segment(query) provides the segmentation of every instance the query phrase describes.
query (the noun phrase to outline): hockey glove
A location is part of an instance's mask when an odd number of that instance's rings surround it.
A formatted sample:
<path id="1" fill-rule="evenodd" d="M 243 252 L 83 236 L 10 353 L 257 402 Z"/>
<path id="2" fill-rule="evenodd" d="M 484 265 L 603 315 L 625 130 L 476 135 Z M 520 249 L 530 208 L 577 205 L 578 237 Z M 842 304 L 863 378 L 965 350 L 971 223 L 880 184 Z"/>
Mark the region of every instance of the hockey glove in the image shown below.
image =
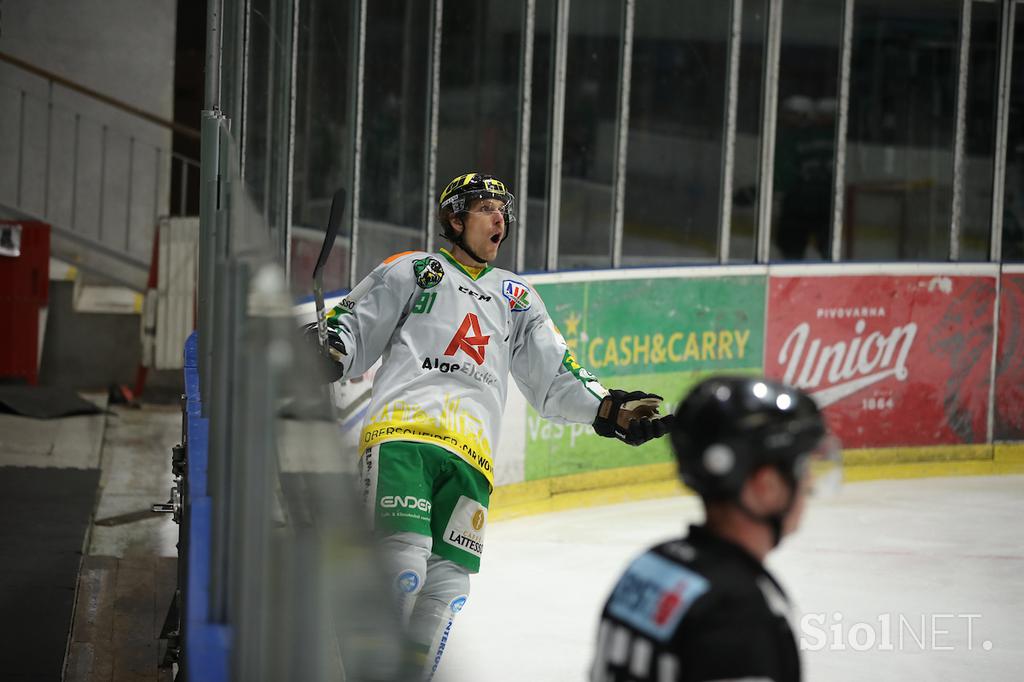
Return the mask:
<path id="1" fill-rule="evenodd" d="M 659 396 L 639 391 L 627 392 L 613 388 L 600 404 L 593 426 L 598 435 L 617 438 L 630 445 L 636 446 L 663 435 L 670 429 L 672 416 L 657 417 L 659 406 L 663 399 Z"/>
<path id="2" fill-rule="evenodd" d="M 326 348 L 320 345 L 317 322 L 313 322 L 302 326 L 303 339 L 315 348 L 319 357 L 318 366 L 326 383 L 332 383 L 340 379 L 344 373 L 343 357 L 347 356 L 347 350 L 337 330 L 328 325 L 327 332 L 327 343 Z"/>

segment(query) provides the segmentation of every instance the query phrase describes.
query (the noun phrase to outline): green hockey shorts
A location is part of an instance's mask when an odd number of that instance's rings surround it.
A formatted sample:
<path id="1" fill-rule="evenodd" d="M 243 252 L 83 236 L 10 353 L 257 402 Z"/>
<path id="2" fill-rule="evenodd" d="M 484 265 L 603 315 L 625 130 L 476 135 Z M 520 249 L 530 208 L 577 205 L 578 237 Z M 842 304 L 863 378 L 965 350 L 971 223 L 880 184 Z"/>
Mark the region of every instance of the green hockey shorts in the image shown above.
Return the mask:
<path id="1" fill-rule="evenodd" d="M 464 567 L 472 573 L 478 572 L 483 550 L 490 492 L 487 479 L 460 457 L 437 445 L 411 441 L 390 441 L 367 448 L 360 459 L 359 467 L 361 492 L 367 510 L 372 505 L 372 521 L 375 532 L 381 536 L 404 531 L 417 533 L 432 538 L 432 552 Z"/>

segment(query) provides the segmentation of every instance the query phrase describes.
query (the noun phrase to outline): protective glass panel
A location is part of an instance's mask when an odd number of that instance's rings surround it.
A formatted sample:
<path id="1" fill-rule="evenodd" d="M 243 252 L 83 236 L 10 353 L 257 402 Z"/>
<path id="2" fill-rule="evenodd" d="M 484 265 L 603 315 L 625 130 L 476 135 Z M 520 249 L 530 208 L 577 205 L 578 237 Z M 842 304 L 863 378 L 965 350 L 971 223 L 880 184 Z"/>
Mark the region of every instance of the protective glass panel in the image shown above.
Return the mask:
<path id="1" fill-rule="evenodd" d="M 563 143 L 559 230 L 558 269 L 594 268 L 609 267 L 611 263 L 612 207 L 620 70 L 620 48 L 622 37 L 623 0 L 593 0 L 572 3 L 570 8 Z"/>
<path id="2" fill-rule="evenodd" d="M 1010 105 L 1004 199 L 1002 257 L 1006 261 L 1024 261 L 1024 5 L 1017 3 L 1013 49 L 1013 65 L 1010 93 Z"/>
<path id="3" fill-rule="evenodd" d="M 367 20 L 363 108 L 361 191 L 356 276 L 360 279 L 383 260 L 394 253 L 423 248 L 425 243 L 424 202 L 431 193 L 424 191 L 426 165 L 426 136 L 429 113 L 427 89 L 429 81 L 430 19 L 431 5 L 425 2 L 410 3 L 399 0 L 376 0 L 367 4 Z"/>
<path id="4" fill-rule="evenodd" d="M 248 23 L 247 60 L 241 105 L 231 116 L 237 121 L 236 130 L 240 132 L 244 148 L 242 152 L 242 173 L 249 189 L 249 195 L 258 208 L 264 210 L 269 193 L 270 174 L 268 166 L 268 146 L 271 141 L 274 111 L 272 105 L 273 94 L 271 90 L 274 74 L 272 59 L 275 55 L 273 41 L 278 39 L 275 14 L 270 10 L 270 0 L 252 0 Z"/>
<path id="5" fill-rule="evenodd" d="M 839 84 L 839 65 L 843 17 L 843 3 L 832 0 L 790 0 L 784 4 L 778 88 L 777 124 L 773 188 L 772 247 L 771 260 L 828 260 L 830 256 L 837 97 Z"/>
<path id="6" fill-rule="evenodd" d="M 209 622 L 230 631 L 230 644 L 221 637 L 204 638 L 211 656 L 224 656 L 233 679 L 260 682 L 264 680 L 413 680 L 415 660 L 402 633 L 388 575 L 370 541 L 370 531 L 356 482 L 361 423 L 373 369 L 339 386 L 326 386 L 334 366 L 324 361 L 315 328 L 296 329 L 315 315 L 295 311 L 274 235 L 287 224 L 276 212 L 289 188 L 281 188 L 278 162 L 290 158 L 292 137 L 280 131 L 277 100 L 290 101 L 291 83 L 280 74 L 291 71 L 291 23 L 263 17 L 225 15 L 227 33 L 266 19 L 265 30 L 246 57 L 251 81 L 241 61 L 228 58 L 223 69 L 227 87 L 268 101 L 267 107 L 244 108 L 245 98 L 234 98 L 215 134 L 208 125 L 204 141 L 219 144 L 215 167 L 207 168 L 220 182 L 203 184 L 204 223 L 202 253 L 213 274 L 200 296 L 200 369 L 205 372 L 200 389 L 189 379 L 187 467 L 208 465 L 204 476 L 191 477 L 186 491 L 193 496 L 180 512 L 187 543 L 188 565 L 208 568 L 208 589 L 189 592 L 190 635 L 194 635 Z M 395 196 L 406 197 L 393 182 L 375 181 L 371 174 L 367 215 L 407 222 L 406 209 L 374 204 L 372 187 L 380 183 Z M 387 117 L 392 85 L 368 92 L 367 116 Z M 379 153 L 382 166 L 401 165 L 401 158 L 387 157 L 388 147 L 375 141 L 362 162 L 371 169 Z M 368 62 L 389 33 L 372 14 L 390 9 L 378 3 L 367 23 L 382 34 L 379 42 L 369 39 Z M 252 12 L 293 8 L 293 3 L 256 4 Z M 397 116 L 397 126 L 383 131 L 401 135 L 410 117 Z M 401 80 L 408 71 L 392 76 L 383 68 L 378 80 Z M 403 25 L 417 26 L 417 17 L 403 16 Z M 408 212 L 422 216 L 423 202 Z M 329 74 L 315 86 L 329 88 Z M 327 184 L 329 198 L 338 183 Z M 197 426 L 199 414 L 210 421 Z"/>
<path id="7" fill-rule="evenodd" d="M 292 296 L 270 239 L 272 233 L 240 171 L 238 142 L 224 125 L 221 137 L 221 203 L 215 217 L 230 235 L 230 250 L 216 263 L 213 324 L 200 332 L 212 338 L 211 381 L 204 382 L 198 395 L 190 394 L 190 413 L 209 416 L 208 439 L 189 431 L 188 458 L 208 459 L 204 498 L 194 497 L 182 516 L 192 565 L 209 565 L 209 591 L 191 596 L 197 607 L 196 620 L 226 624 L 232 631 L 231 646 L 225 649 L 234 678 L 254 681 L 291 679 L 340 681 L 347 679 L 404 680 L 412 677 L 396 610 L 356 492 L 359 421 L 350 417 L 365 405 L 364 376 L 343 385 L 328 387 L 315 336 L 297 333 L 298 324 L 310 321 L 311 313 L 296 319 Z M 189 535 L 190 524 L 211 529 Z M 273 154 L 279 153 L 277 136 L 271 138 Z"/>
<path id="8" fill-rule="evenodd" d="M 626 172 L 626 188 L 622 254 L 624 265 L 662 264 L 685 261 L 711 261 L 717 259 L 726 94 L 728 79 L 728 47 L 731 3 L 700 0 L 660 0 L 636 4 Z"/>
<path id="9" fill-rule="evenodd" d="M 520 118 L 520 79 L 522 47 L 523 2 L 503 0 L 445 0 L 443 21 L 437 183 L 430 193 L 436 203 L 441 190 L 453 178 L 473 170 L 496 176 L 518 197 L 522 192 L 515 184 L 518 171 L 517 135 Z M 514 229 L 501 248 L 494 265 L 512 269 L 515 254 L 516 234 Z M 437 239 L 439 246 L 448 244 L 441 238 Z"/>
<path id="10" fill-rule="evenodd" d="M 990 247 L 994 152 L 997 99 L 997 81 L 999 58 L 999 40 L 1000 8 L 995 2 L 972 2 L 966 100 L 964 154 L 961 185 L 962 199 L 960 210 L 960 261 L 985 261 L 989 259 Z"/>
<path id="11" fill-rule="evenodd" d="M 762 119 L 761 106 L 764 59 L 764 39 L 766 28 L 767 0 L 746 0 L 743 5 L 736 119 L 737 129 L 735 138 L 729 257 L 729 262 L 752 262 L 755 258 L 757 226 L 757 199 L 759 195 L 758 166 Z"/>
<path id="12" fill-rule="evenodd" d="M 353 0 L 301 0 L 299 4 L 298 48 L 295 101 L 295 143 L 294 147 L 290 281 L 292 290 L 297 296 L 309 295 L 311 291 L 311 274 L 320 250 L 329 214 L 332 197 L 339 187 L 352 187 L 352 96 Z M 342 229 L 324 272 L 324 291 L 338 291 L 347 285 L 349 278 L 349 208 L 341 221 Z"/>
<path id="13" fill-rule="evenodd" d="M 958 43 L 961 3 L 957 0 L 936 0 L 928 3 L 874 0 L 856 3 L 852 46 L 843 254 L 848 260 L 944 260 L 948 257 L 952 192 L 953 149 L 957 80 Z"/>
<path id="14" fill-rule="evenodd" d="M 250 199 L 261 214 L 271 234 L 271 242 L 280 255 L 286 254 L 288 195 L 288 161 L 290 154 L 292 67 L 292 3 L 266 0 L 252 0 L 248 5 L 247 39 L 244 44 L 243 56 L 247 61 L 240 108 L 231 113 L 241 135 L 242 146 L 241 171 Z"/>

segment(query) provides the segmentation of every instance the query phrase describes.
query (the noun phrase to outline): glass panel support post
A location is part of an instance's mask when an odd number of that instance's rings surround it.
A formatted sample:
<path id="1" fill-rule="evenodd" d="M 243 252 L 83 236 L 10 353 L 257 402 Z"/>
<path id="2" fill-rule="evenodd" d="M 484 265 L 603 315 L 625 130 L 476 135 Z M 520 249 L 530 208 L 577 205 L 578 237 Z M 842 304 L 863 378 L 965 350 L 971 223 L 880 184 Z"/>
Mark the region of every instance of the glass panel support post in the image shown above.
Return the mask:
<path id="1" fill-rule="evenodd" d="M 966 108 L 971 35 L 971 10 L 974 0 L 962 0 L 959 41 L 954 144 L 953 155 L 953 179 L 949 247 L 949 261 L 954 262 L 960 261 L 960 245 L 961 217 L 963 202 L 963 185 L 964 149 L 966 129 Z"/>
<path id="2" fill-rule="evenodd" d="M 635 0 L 625 0 L 623 8 L 623 28 L 621 44 L 616 137 L 613 189 L 613 201 L 611 246 L 611 268 L 621 268 L 623 234 L 625 190 L 627 165 L 630 107 L 630 86 L 632 74 L 632 59 L 635 11 Z"/>
<path id="3" fill-rule="evenodd" d="M 549 151 L 549 203 L 547 221 L 547 247 L 546 270 L 551 271 L 558 270 L 558 262 L 562 164 L 567 67 L 570 0 L 557 0 L 555 23 L 555 37 L 551 127 Z"/>
<path id="4" fill-rule="evenodd" d="M 442 28 L 444 0 L 432 0 L 430 27 L 430 45 L 428 70 L 429 74 L 427 98 L 428 112 L 426 137 L 427 141 L 424 163 L 425 191 L 426 196 L 424 216 L 424 247 L 427 252 L 433 252 L 435 248 L 436 220 L 437 195 L 436 193 L 439 128 L 440 90 L 440 70 L 442 51 Z"/>
<path id="5" fill-rule="evenodd" d="M 1000 21 L 1000 46 L 998 79 L 995 142 L 991 227 L 990 260 L 998 263 L 1002 257 L 1002 239 L 1008 133 L 1010 94 L 1012 72 L 1013 44 L 1017 5 L 1017 1 L 1007 1 L 1003 3 Z"/>
<path id="6" fill-rule="evenodd" d="M 742 38 L 743 0 L 732 0 L 730 12 L 730 30 L 728 44 L 728 69 L 725 108 L 725 118 L 721 187 L 721 200 L 719 214 L 719 234 L 718 262 L 722 264 L 728 263 L 731 237 L 731 219 L 734 169 L 735 165 L 735 146 L 737 122 L 738 88 L 740 57 Z"/>
<path id="7" fill-rule="evenodd" d="M 841 43 L 839 79 L 839 95 L 837 105 L 835 148 L 835 164 L 833 176 L 832 217 L 830 249 L 830 261 L 839 262 L 843 256 L 843 238 L 846 194 L 845 185 L 849 108 L 850 79 L 855 0 L 844 0 L 844 8 Z"/>
<path id="8" fill-rule="evenodd" d="M 520 119 L 517 143 L 518 165 L 515 189 L 521 199 L 516 209 L 517 222 L 516 227 L 514 268 L 517 273 L 525 269 L 525 250 L 527 241 L 529 161 L 531 122 L 533 59 L 536 16 L 536 0 L 526 0 L 523 12 L 523 39 L 521 57 L 520 86 Z"/>
<path id="9" fill-rule="evenodd" d="M 762 130 L 759 154 L 757 221 L 757 242 L 756 263 L 767 263 L 770 257 L 774 165 L 777 124 L 779 69 L 783 11 L 783 0 L 769 0 L 769 5 L 766 29 L 767 33 L 762 96 Z"/>
<path id="10" fill-rule="evenodd" d="M 367 0 L 356 0 L 353 5 L 353 29 L 355 33 L 353 44 L 352 75 L 350 81 L 353 85 L 355 95 L 352 99 L 350 121 L 352 121 L 352 148 L 351 171 L 352 185 L 349 192 L 350 218 L 349 289 L 355 288 L 356 280 L 358 250 L 362 155 L 363 111 L 366 35 Z"/>

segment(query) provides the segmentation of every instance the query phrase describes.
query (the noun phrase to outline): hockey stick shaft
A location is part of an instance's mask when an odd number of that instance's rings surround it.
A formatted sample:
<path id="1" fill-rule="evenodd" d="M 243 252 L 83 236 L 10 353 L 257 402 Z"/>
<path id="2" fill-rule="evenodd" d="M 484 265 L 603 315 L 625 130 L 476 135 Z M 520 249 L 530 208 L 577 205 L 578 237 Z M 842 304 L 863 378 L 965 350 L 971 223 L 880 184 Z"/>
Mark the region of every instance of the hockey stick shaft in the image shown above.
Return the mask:
<path id="1" fill-rule="evenodd" d="M 346 194 L 344 188 L 339 188 L 335 193 L 332 201 L 324 241 L 318 259 L 313 271 L 313 290 L 316 308 L 318 336 L 321 346 L 326 347 L 327 341 L 327 329 L 324 296 L 323 291 L 323 271 L 333 247 L 336 238 L 340 228 L 341 218 L 345 208 Z"/>

